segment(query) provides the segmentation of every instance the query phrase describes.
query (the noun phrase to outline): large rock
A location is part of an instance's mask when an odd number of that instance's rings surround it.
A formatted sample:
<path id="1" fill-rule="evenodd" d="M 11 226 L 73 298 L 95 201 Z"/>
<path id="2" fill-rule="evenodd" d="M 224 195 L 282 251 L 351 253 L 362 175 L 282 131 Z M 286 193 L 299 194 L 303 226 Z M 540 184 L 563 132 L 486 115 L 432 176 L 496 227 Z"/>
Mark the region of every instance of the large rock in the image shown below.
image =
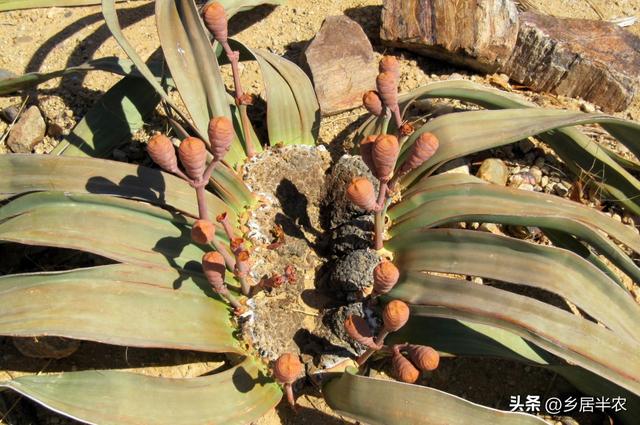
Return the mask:
<path id="1" fill-rule="evenodd" d="M 527 86 L 536 91 L 545 91 L 584 99 L 600 106 L 606 111 L 619 111 L 625 109 L 631 102 L 636 92 L 640 73 L 640 38 L 612 23 L 594 20 L 559 18 L 529 11 L 520 15 L 520 29 L 515 49 L 511 57 L 501 71 L 509 75 L 511 79 Z"/>
<path id="2" fill-rule="evenodd" d="M 346 16 L 331 16 L 326 18 L 320 30 L 304 52 L 304 58 L 311 72 L 317 97 L 320 105 L 321 111 L 324 116 L 333 114 L 360 106 L 364 92 L 375 88 L 375 80 L 377 73 L 377 68 L 371 44 L 361 27 L 357 23 Z"/>
<path id="3" fill-rule="evenodd" d="M 484 72 L 496 72 L 509 58 L 516 42 L 518 31 L 518 11 L 512 0 L 485 0 L 463 1 L 439 0 L 385 0 L 382 15 L 381 39 L 387 44 L 396 47 L 400 47 L 460 65 L 466 65 Z"/>
<path id="4" fill-rule="evenodd" d="M 44 137 L 46 129 L 46 125 L 39 110 L 36 106 L 31 106 L 23 113 L 13 127 L 7 139 L 7 146 L 15 153 L 30 153 L 33 149 Z"/>

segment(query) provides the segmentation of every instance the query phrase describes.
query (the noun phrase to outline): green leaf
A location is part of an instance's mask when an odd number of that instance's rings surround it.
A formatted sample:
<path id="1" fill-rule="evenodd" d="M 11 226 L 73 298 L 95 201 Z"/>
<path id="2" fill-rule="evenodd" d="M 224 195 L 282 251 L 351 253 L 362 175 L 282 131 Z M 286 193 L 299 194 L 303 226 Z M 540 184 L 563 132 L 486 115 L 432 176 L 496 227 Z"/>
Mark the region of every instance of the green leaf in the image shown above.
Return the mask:
<path id="1" fill-rule="evenodd" d="M 93 194 L 108 195 L 141 200 L 164 207 L 170 207 L 198 218 L 198 209 L 194 190 L 184 180 L 163 171 L 133 164 L 90 158 L 21 154 L 0 155 L 0 200 L 20 194 L 37 191 L 59 191 L 71 194 Z M 213 194 L 206 192 L 207 205 L 212 218 L 226 211 L 233 224 L 237 219 L 234 211 Z"/>
<path id="2" fill-rule="evenodd" d="M 78 6 L 97 5 L 101 3 L 101 0 L 0 0 L 0 12 L 13 10 L 50 7 L 69 7 Z M 126 0 L 114 0 L 120 2 Z"/>
<path id="3" fill-rule="evenodd" d="M 576 175 L 581 176 L 587 175 L 594 179 L 606 191 L 625 207 L 636 214 L 640 214 L 640 182 L 624 169 L 636 170 L 640 165 L 632 161 L 625 160 L 594 142 L 576 128 L 562 128 L 537 135 L 541 140 L 550 145 Z M 400 100 L 404 109 L 416 99 L 426 97 L 439 97 L 452 98 L 470 102 L 490 109 L 519 108 L 535 108 L 535 105 L 513 94 L 486 87 L 467 81 L 448 81 L 430 84 L 408 95 L 402 96 Z M 637 152 L 640 148 L 637 124 L 620 120 L 610 121 L 612 117 L 600 116 L 599 122 L 631 150 Z M 403 147 L 403 152 L 423 132 L 428 130 L 423 125 Z M 413 173 L 405 182 L 409 184 L 423 171 Z M 496 147 L 494 137 L 487 140 L 489 147 Z M 499 130 L 495 136 L 502 137 Z M 497 125 L 497 129 L 502 130 L 501 126 Z M 399 162 L 406 156 L 406 152 Z"/>
<path id="4" fill-rule="evenodd" d="M 480 285 L 461 280 L 409 272 L 404 275 L 400 284 L 395 287 L 390 296 L 401 299 L 412 305 L 412 315 L 441 317 L 471 321 L 505 329 L 533 342 L 548 351 L 597 374 L 636 394 L 640 394 L 640 354 L 637 349 L 638 342 L 619 335 L 593 322 L 534 299 L 485 285 Z M 532 268 L 528 273 L 537 273 Z"/>
<path id="5" fill-rule="evenodd" d="M 124 35 L 120 26 L 115 6 L 114 0 L 102 0 L 102 13 L 108 28 L 118 43 L 135 65 L 142 76 L 146 79 L 148 83 L 156 92 L 184 121 L 189 122 L 177 106 L 173 102 L 147 65 L 140 57 Z"/>
<path id="6" fill-rule="evenodd" d="M 81 250 L 109 258 L 116 261 L 150 267 L 154 266 L 171 267 L 201 273 L 200 262 L 205 250 L 191 242 L 190 234 L 192 221 L 180 215 L 146 204 L 130 200 L 98 195 L 71 195 L 54 192 L 40 192 L 19 197 L 0 209 L 0 240 L 26 244 L 58 247 Z M 218 228 L 218 239 L 226 240 L 224 233 Z"/>
<path id="7" fill-rule="evenodd" d="M 403 199 L 388 210 L 388 215 L 394 221 L 389 232 L 393 236 L 424 227 L 431 227 L 454 222 L 489 222 L 514 225 L 542 227 L 568 233 L 579 237 L 595 247 L 635 280 L 640 281 L 640 269 L 627 254 L 602 233 L 609 235 L 640 254 L 640 239 L 634 231 L 600 212 L 575 202 L 550 195 L 487 184 L 481 180 L 471 183 L 440 185 L 440 181 L 451 181 L 447 174 L 426 178 L 432 186 L 425 190 L 423 185 L 418 189 L 412 189 L 403 195 Z"/>
<path id="8" fill-rule="evenodd" d="M 193 1 L 189 0 L 157 0 L 156 5 L 156 21 L 161 45 L 165 58 L 181 97 L 202 139 L 208 143 L 207 128 L 212 116 L 223 116 L 233 119 L 227 99 L 226 89 L 219 68 L 217 60 Z M 245 153 L 237 137 L 225 159 L 233 165 L 245 159 Z"/>
<path id="9" fill-rule="evenodd" d="M 88 61 L 82 64 L 51 72 L 32 72 L 16 77 L 6 78 L 0 79 L 0 95 L 4 95 L 40 84 L 49 80 L 69 74 L 79 72 L 85 72 L 99 70 L 110 72 L 121 75 L 130 75 L 135 69 L 132 62 L 128 60 L 115 57 L 106 57 Z"/>
<path id="10" fill-rule="evenodd" d="M 9 275 L 0 277 L 0 301 L 5 306 L 0 322 L 0 335 L 29 336 L 53 335 L 125 346 L 184 349 L 211 352 L 240 352 L 240 347 L 232 335 L 233 331 L 227 304 L 215 298 L 205 279 L 184 273 L 168 267 L 116 264 L 62 272 Z"/>
<path id="11" fill-rule="evenodd" d="M 254 422 L 276 405 L 282 396 L 280 389 L 266 377 L 254 360 L 247 358 L 241 363 L 228 370 L 210 375 L 187 379 L 176 379 L 144 376 L 139 374 L 105 370 L 73 372 L 49 375 L 26 376 L 0 383 L 2 387 L 9 388 L 53 410 L 87 423 L 106 425 L 191 425 L 196 423 L 242 425 Z"/>
<path id="12" fill-rule="evenodd" d="M 53 155 L 105 157 L 127 137 L 139 130 L 144 124 L 144 118 L 154 111 L 160 100 L 159 96 L 154 92 L 146 81 L 139 78 L 128 76 L 121 80 L 112 87 L 96 102 L 68 136 L 56 146 L 52 152 Z"/>
<path id="13" fill-rule="evenodd" d="M 534 244 L 515 239 L 481 232 L 447 229 L 431 229 L 411 232 L 391 239 L 384 245 L 396 254 L 394 261 L 402 272 L 427 271 L 478 276 L 515 284 L 537 287 L 559 295 L 569 300 L 614 331 L 640 341 L 640 332 L 633 324 L 640 320 L 640 308 L 629 294 L 594 266 L 577 255 L 562 249 Z"/>
<path id="14" fill-rule="evenodd" d="M 333 410 L 367 424 L 394 425 L 444 424 L 453 425 L 481 424 L 492 425 L 523 425 L 546 424 L 544 420 L 528 414 L 501 411 L 482 406 L 436 389 L 398 382 L 382 380 L 357 375 L 351 372 L 346 372 L 328 381 L 323 387 L 323 394 L 327 403 Z"/>

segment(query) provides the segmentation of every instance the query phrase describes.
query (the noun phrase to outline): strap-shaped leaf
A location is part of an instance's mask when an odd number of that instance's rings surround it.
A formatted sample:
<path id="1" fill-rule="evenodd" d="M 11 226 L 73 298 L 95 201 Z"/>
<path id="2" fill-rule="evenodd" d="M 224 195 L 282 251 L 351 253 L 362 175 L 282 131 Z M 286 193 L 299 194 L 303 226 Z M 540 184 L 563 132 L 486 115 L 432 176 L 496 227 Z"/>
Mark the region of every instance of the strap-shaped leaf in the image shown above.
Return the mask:
<path id="1" fill-rule="evenodd" d="M 134 72 L 133 62 L 129 60 L 116 57 L 106 57 L 88 61 L 82 64 L 65 68 L 60 70 L 49 72 L 31 72 L 20 76 L 0 79 L 0 95 L 4 95 L 40 84 L 52 79 L 60 77 L 69 74 L 80 72 L 86 72 L 96 70 L 100 70 L 110 72 L 121 75 L 128 75 Z"/>
<path id="2" fill-rule="evenodd" d="M 224 6 L 227 16 L 230 17 L 240 12 L 249 10 L 255 7 L 263 4 L 268 5 L 278 5 L 283 4 L 286 0 L 209 0 L 206 4 L 210 3 L 213 1 L 218 1 Z"/>
<path id="3" fill-rule="evenodd" d="M 77 6 L 96 5 L 101 3 L 101 0 L 0 0 L 0 12 L 5 11 L 36 8 L 53 7 L 68 7 Z M 114 0 L 119 2 L 125 0 Z"/>
<path id="4" fill-rule="evenodd" d="M 481 425 L 538 425 L 547 424 L 544 420 L 528 414 L 502 411 L 482 406 L 439 390 L 422 386 L 392 381 L 386 381 L 358 375 L 348 371 L 328 381 L 323 387 L 323 394 L 327 403 L 335 411 L 368 424 L 391 425 L 409 425 L 432 424 L 466 425 L 471 423 Z"/>
<path id="5" fill-rule="evenodd" d="M 402 299 L 414 306 L 413 314 L 467 320 L 503 328 L 533 342 L 546 350 L 599 375 L 635 393 L 640 395 L 640 353 L 637 349 L 639 343 L 630 338 L 622 337 L 607 329 L 573 314 L 531 298 L 488 286 L 469 283 L 460 280 L 408 272 L 390 296 Z M 533 269 L 529 273 L 537 273 Z"/>
<path id="6" fill-rule="evenodd" d="M 186 379 L 175 379 L 145 376 L 133 373 L 113 371 L 86 371 L 49 375 L 27 376 L 0 383 L 0 386 L 14 390 L 50 409 L 89 424 L 112 425 L 168 425 L 223 424 L 243 425 L 254 422 L 277 404 L 282 395 L 277 385 L 267 380 L 255 361 L 247 358 L 240 364 L 228 370 L 208 376 Z"/>
<path id="7" fill-rule="evenodd" d="M 529 363 L 552 370 L 565 378 L 580 391 L 595 397 L 622 397 L 626 399 L 627 410 L 615 413 L 615 417 L 626 425 L 635 425 L 637 421 L 635 414 L 640 408 L 640 397 L 601 377 L 580 367 L 566 364 L 563 360 L 547 352 L 508 330 L 475 322 L 435 317 L 413 315 L 408 324 L 399 331 L 390 335 L 387 339 L 388 343 L 411 343 L 431 346 L 444 354 L 467 356 L 499 357 Z"/>
<path id="8" fill-rule="evenodd" d="M 637 281 L 640 281 L 640 269 L 627 254 L 603 234 L 607 234 L 631 248 L 636 252 L 640 252 L 640 238 L 629 228 L 598 211 L 575 202 L 545 194 L 488 184 L 466 183 L 438 186 L 434 188 L 417 191 L 413 190 L 398 203 L 390 208 L 388 213 L 394 222 L 389 234 L 396 235 L 411 231 L 417 228 L 437 226 L 446 223 L 464 221 L 480 221 L 514 225 L 531 226 L 553 229 L 577 236 L 591 244 Z M 439 180 L 439 175 L 425 180 Z"/>
<path id="9" fill-rule="evenodd" d="M 42 192 L 21 196 L 0 209 L 0 240 L 28 244 L 75 249 L 93 253 L 121 262 L 146 266 L 172 267 L 200 272 L 200 262 L 205 250 L 191 242 L 190 233 L 192 220 L 153 206 L 130 200 L 98 195 L 70 195 L 54 192 Z M 220 228 L 217 236 L 222 240 L 227 239 Z"/>
<path id="10" fill-rule="evenodd" d="M 397 254 L 395 261 L 401 271 L 428 271 L 478 276 L 516 284 L 538 287 L 557 294 L 569 300 L 617 333 L 640 341 L 640 332 L 634 324 L 640 320 L 640 308 L 629 294 L 593 265 L 574 253 L 561 249 L 534 244 L 512 238 L 499 236 L 483 232 L 448 229 L 431 229 L 411 232 L 392 239 L 385 245 Z"/>
<path id="11" fill-rule="evenodd" d="M 54 148 L 51 153 L 55 155 L 105 157 L 126 138 L 144 126 L 144 118 L 150 114 L 158 105 L 160 98 L 146 81 L 134 76 L 126 76 L 112 87 L 96 102 L 68 136 Z"/>
<path id="12" fill-rule="evenodd" d="M 274 145 L 278 143 L 289 144 L 314 144 L 318 136 L 319 122 L 319 106 L 311 83 L 307 75 L 295 64 L 279 56 L 262 49 L 251 49 L 247 46 L 235 40 L 229 40 L 233 49 L 240 51 L 242 60 L 256 60 L 260 68 L 266 92 L 267 108 L 267 124 L 270 144 Z M 217 46 L 219 51 L 221 46 Z"/>
<path id="13" fill-rule="evenodd" d="M 164 56 L 180 95 L 201 137 L 208 142 L 207 129 L 210 118 L 214 116 L 223 116 L 232 118 L 225 87 L 216 58 L 195 6 L 192 0 L 158 0 L 155 9 L 158 32 Z M 237 137 L 226 157 L 230 163 L 235 164 L 245 158 L 244 150 Z"/>
<path id="14" fill-rule="evenodd" d="M 168 173 L 138 165 L 100 159 L 73 157 L 20 154 L 0 155 L 0 200 L 20 194 L 37 191 L 60 191 L 65 193 L 110 195 L 141 200 L 164 207 L 171 207 L 195 217 L 199 216 L 194 190 L 185 181 Z M 236 220 L 235 212 L 214 195 L 207 192 L 206 197 L 211 218 L 226 211 L 231 220 Z"/>
<path id="15" fill-rule="evenodd" d="M 227 305 L 215 297 L 203 278 L 189 275 L 167 267 L 116 264 L 104 266 L 60 272 L 0 276 L 0 302 L 4 305 L 0 323 L 0 335 L 23 336 L 53 335 L 125 346 L 184 349 L 211 352 L 241 352 L 232 334 L 233 330 Z"/>

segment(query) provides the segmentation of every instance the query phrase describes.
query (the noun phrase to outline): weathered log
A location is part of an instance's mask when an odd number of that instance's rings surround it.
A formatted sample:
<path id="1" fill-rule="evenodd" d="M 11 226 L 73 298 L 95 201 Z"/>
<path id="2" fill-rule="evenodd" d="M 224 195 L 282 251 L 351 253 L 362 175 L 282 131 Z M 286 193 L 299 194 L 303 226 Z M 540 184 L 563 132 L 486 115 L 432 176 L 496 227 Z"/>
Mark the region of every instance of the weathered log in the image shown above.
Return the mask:
<path id="1" fill-rule="evenodd" d="M 605 111 L 619 111 L 625 109 L 631 102 L 637 90 L 640 72 L 640 38 L 611 23 L 602 21 L 579 19 L 559 18 L 530 11 L 520 15 L 520 29 L 516 46 L 509 60 L 501 70 L 513 80 L 527 86 L 536 91 L 545 91 L 573 97 L 579 97 L 598 105 Z"/>
<path id="2" fill-rule="evenodd" d="M 322 115 L 329 115 L 357 107 L 362 105 L 362 96 L 366 91 L 375 89 L 375 80 L 377 73 L 377 68 L 371 44 L 366 35 L 358 23 L 345 16 L 331 16 L 326 18 L 320 30 L 304 52 L 304 59 L 311 72 L 316 93 L 321 109 Z"/>
<path id="3" fill-rule="evenodd" d="M 490 73 L 495 72 L 504 65 L 514 49 L 518 32 L 518 12 L 512 0 L 485 0 L 463 1 L 439 0 L 385 0 L 382 13 L 381 38 L 385 44 L 410 50 L 436 58 Z"/>

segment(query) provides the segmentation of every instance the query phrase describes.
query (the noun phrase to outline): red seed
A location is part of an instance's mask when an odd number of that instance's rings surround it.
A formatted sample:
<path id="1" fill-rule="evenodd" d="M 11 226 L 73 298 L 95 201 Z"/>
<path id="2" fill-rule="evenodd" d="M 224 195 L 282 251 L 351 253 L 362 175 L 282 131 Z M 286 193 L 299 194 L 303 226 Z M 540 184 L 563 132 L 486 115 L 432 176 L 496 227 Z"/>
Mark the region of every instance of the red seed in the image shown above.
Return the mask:
<path id="1" fill-rule="evenodd" d="M 206 160 L 207 154 L 206 147 L 203 141 L 194 137 L 188 137 L 183 140 L 179 147 L 179 156 L 182 163 L 188 176 L 195 180 L 201 179 L 206 167 Z"/>
<path id="2" fill-rule="evenodd" d="M 363 177 L 358 177 L 353 179 L 346 192 L 347 196 L 352 203 L 366 211 L 373 211 L 376 207 L 376 198 L 373 184 L 367 179 Z"/>
<path id="3" fill-rule="evenodd" d="M 194 224 L 191 231 L 191 237 L 194 242 L 200 244 L 205 244 L 209 243 L 214 240 L 215 228 L 214 224 L 207 220 L 197 220 Z"/>
<path id="4" fill-rule="evenodd" d="M 233 123 L 226 117 L 222 116 L 220 117 L 215 117 L 210 120 L 208 128 L 208 133 L 212 154 L 216 160 L 222 160 L 229 150 L 234 137 L 234 132 Z"/>
<path id="5" fill-rule="evenodd" d="M 204 273 L 208 281 L 216 292 L 223 292 L 225 288 L 224 283 L 226 268 L 223 256 L 219 253 L 215 251 L 212 251 L 205 254 L 202 259 L 202 264 Z"/>
<path id="6" fill-rule="evenodd" d="M 406 383 L 414 383 L 419 379 L 420 373 L 412 363 L 408 360 L 395 348 L 392 358 L 392 365 L 393 375 L 399 380 Z"/>
<path id="7" fill-rule="evenodd" d="M 383 107 L 381 99 L 375 91 L 367 91 L 363 96 L 363 106 L 372 114 L 377 116 L 381 115 L 383 111 Z"/>
<path id="8" fill-rule="evenodd" d="M 174 146 L 173 145 L 169 138 L 162 134 L 156 134 L 150 138 L 147 144 L 147 151 L 154 162 L 166 171 L 174 173 L 178 170 L 177 159 Z"/>
<path id="9" fill-rule="evenodd" d="M 431 133 L 422 133 L 414 143 L 411 149 L 410 155 L 401 167 L 402 172 L 408 172 L 418 167 L 431 158 L 436 152 L 439 146 L 439 142 L 436 136 Z"/>
<path id="10" fill-rule="evenodd" d="M 302 372 L 302 365 L 297 356 L 291 353 L 284 353 L 278 358 L 274 364 L 273 371 L 277 381 L 283 384 L 292 384 Z"/>
<path id="11" fill-rule="evenodd" d="M 228 26 L 226 14 L 223 6 L 218 2 L 213 2 L 207 5 L 203 11 L 203 20 L 207 28 L 213 35 L 214 39 L 221 43 L 226 43 L 228 38 Z"/>
<path id="12" fill-rule="evenodd" d="M 390 332 L 394 332 L 400 329 L 407 323 L 410 314 L 410 310 L 407 304 L 399 300 L 393 300 L 384 307 L 382 315 L 383 317 L 384 329 Z"/>
<path id="13" fill-rule="evenodd" d="M 397 81 L 394 74 L 390 72 L 382 72 L 377 76 L 376 81 L 377 92 L 381 99 L 384 105 L 393 110 L 396 105 L 397 105 L 398 99 Z"/>
<path id="14" fill-rule="evenodd" d="M 382 181 L 388 181 L 394 169 L 400 150 L 399 144 L 397 138 L 392 135 L 383 134 L 377 137 L 372 149 L 372 160 L 374 167 L 374 175 Z"/>
<path id="15" fill-rule="evenodd" d="M 388 293 L 396 284 L 399 278 L 399 270 L 391 261 L 384 260 L 375 267 L 373 274 L 374 279 L 373 290 L 373 295 L 380 295 Z"/>

